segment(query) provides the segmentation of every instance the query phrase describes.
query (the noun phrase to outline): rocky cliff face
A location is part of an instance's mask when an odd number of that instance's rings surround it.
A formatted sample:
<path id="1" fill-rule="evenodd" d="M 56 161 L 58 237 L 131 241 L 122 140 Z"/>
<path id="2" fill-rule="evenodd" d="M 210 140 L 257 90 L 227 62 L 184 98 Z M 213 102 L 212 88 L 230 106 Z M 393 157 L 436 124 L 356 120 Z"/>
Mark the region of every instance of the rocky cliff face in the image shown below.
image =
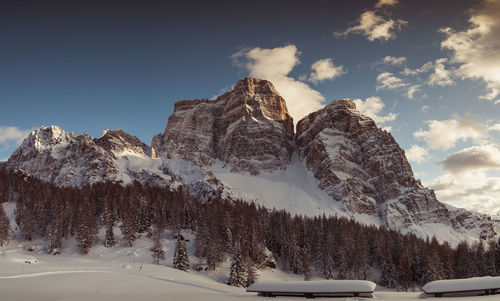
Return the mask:
<path id="1" fill-rule="evenodd" d="M 134 180 L 145 179 L 164 181 L 170 179 L 158 169 L 157 172 L 141 172 L 141 168 L 133 165 L 134 157 L 146 157 L 150 149 L 137 138 L 119 130 L 115 131 L 105 130 L 101 138 L 93 138 L 86 134 L 77 136 L 73 133 L 69 133 L 56 126 L 42 127 L 31 133 L 11 156 L 7 162 L 6 168 L 23 171 L 42 180 L 55 183 L 61 186 L 76 186 L 105 181 L 110 181 L 128 183 Z"/>
<path id="2" fill-rule="evenodd" d="M 296 134 L 284 100 L 269 81 L 246 78 L 237 83 L 233 89 L 214 100 L 177 101 L 164 133 L 153 137 L 151 148 L 135 137 L 121 131 L 104 131 L 101 138 L 93 138 L 85 134 L 78 136 L 56 127 L 43 127 L 32 133 L 12 155 L 6 164 L 6 168 L 20 170 L 44 180 L 63 186 L 89 184 L 102 181 L 114 181 L 126 184 L 136 180 L 149 184 L 175 187 L 181 185 L 201 201 L 216 197 L 254 201 L 271 208 L 285 209 L 302 214 L 337 214 L 359 218 L 397 230 L 416 233 L 421 236 L 437 234 L 442 241 L 453 237 L 454 241 L 476 237 L 490 238 L 495 236 L 494 222 L 487 216 L 447 206 L 437 200 L 432 190 L 426 189 L 414 176 L 403 151 L 389 133 L 378 128 L 373 120 L 360 114 L 351 100 L 338 100 L 298 121 Z"/>
<path id="3" fill-rule="evenodd" d="M 231 166 L 233 172 L 245 171 L 255 175 L 264 170 L 285 169 L 290 160 L 293 149 L 293 121 L 288 113 L 285 101 L 278 93 L 270 82 L 252 78 L 245 78 L 237 83 L 231 92 L 225 94 L 212 101 L 208 100 L 182 101 L 176 103 L 174 112 L 169 118 L 167 127 L 164 133 L 153 138 L 152 147 L 154 156 L 190 160 L 201 166 L 214 164 L 214 160 L 218 159 Z"/>
<path id="4" fill-rule="evenodd" d="M 423 187 L 419 181 L 415 180 L 411 167 L 403 152 L 390 133 L 379 129 L 371 119 L 358 113 L 352 100 L 345 99 L 332 102 L 324 108 L 307 116 L 298 123 L 297 128 L 296 141 L 300 157 L 304 159 L 308 168 L 319 181 L 319 187 L 327 192 L 332 198 L 341 202 L 349 212 L 380 216 L 388 228 L 401 230 L 429 224 L 445 224 L 453 228 L 470 230 L 480 225 L 480 236 L 490 238 L 495 235 L 494 225 L 486 215 L 473 215 L 477 222 L 464 224 L 463 220 L 472 218 L 472 214 L 468 211 L 469 217 L 464 216 L 465 211 L 457 212 L 438 201 L 433 191 Z"/>

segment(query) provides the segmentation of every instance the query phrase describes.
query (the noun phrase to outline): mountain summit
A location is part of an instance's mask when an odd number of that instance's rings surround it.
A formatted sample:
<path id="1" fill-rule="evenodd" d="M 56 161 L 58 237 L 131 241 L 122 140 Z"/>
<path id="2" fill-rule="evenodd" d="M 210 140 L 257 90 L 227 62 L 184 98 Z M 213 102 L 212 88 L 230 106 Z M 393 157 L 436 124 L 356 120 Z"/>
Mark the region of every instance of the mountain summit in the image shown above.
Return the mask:
<path id="1" fill-rule="evenodd" d="M 213 100 L 185 100 L 177 102 L 164 132 L 155 136 L 150 147 L 143 143 L 139 139 L 120 130 L 114 131 L 105 130 L 101 138 L 93 138 L 85 134 L 79 136 L 64 131 L 57 126 L 43 127 L 33 132 L 9 158 L 5 168 L 20 171 L 60 186 L 76 186 L 106 181 L 128 184 L 136 180 L 154 186 L 180 187 L 201 201 L 208 201 L 215 197 L 253 201 L 270 208 L 285 209 L 293 213 L 313 215 L 325 213 L 353 217 L 362 222 L 384 226 L 407 233 L 414 233 L 422 237 L 435 235 L 440 239 L 455 243 L 464 239 L 491 238 L 496 235 L 495 224 L 490 217 L 445 205 L 437 200 L 433 191 L 426 188 L 415 178 L 404 153 L 390 133 L 378 128 L 374 121 L 358 112 L 353 101 L 346 99 L 333 101 L 322 109 L 310 114 L 298 122 L 296 133 L 284 99 L 269 81 L 245 77 L 237 83 L 232 90 Z"/>
<path id="2" fill-rule="evenodd" d="M 175 104 L 174 113 L 170 116 L 164 133 L 154 137 L 152 143 L 153 152 L 160 157 L 191 160 L 200 165 L 212 164 L 217 159 L 230 166 L 233 172 L 247 171 L 254 175 L 264 170 L 285 169 L 290 160 L 293 149 L 293 120 L 289 114 L 284 100 L 269 81 L 252 78 L 246 78 L 239 81 L 231 92 L 226 93 L 213 100 L 180 101 Z"/>

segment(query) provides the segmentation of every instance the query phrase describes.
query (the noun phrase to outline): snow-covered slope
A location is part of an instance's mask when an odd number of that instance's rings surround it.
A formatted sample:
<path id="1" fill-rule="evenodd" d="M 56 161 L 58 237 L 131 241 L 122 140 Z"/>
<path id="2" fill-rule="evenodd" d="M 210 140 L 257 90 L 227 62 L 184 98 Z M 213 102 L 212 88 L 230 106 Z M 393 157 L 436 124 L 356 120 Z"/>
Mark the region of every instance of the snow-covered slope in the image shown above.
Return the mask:
<path id="1" fill-rule="evenodd" d="M 426 188 L 415 178 L 403 151 L 389 133 L 379 129 L 371 119 L 360 114 L 351 100 L 334 101 L 322 109 L 309 115 L 298 122 L 296 135 L 284 100 L 269 81 L 246 78 L 239 81 L 231 91 L 213 100 L 178 101 L 163 133 L 154 137 L 151 148 L 135 137 L 120 130 L 104 132 L 101 138 L 93 138 L 85 134 L 79 136 L 64 131 L 57 126 L 43 127 L 33 132 L 9 158 L 5 168 L 20 171 L 61 186 L 75 186 L 105 181 L 112 181 L 127 184 L 135 180 L 152 185 L 176 187 L 180 185 L 200 201 L 207 201 L 214 197 L 254 201 L 269 208 L 285 209 L 294 214 L 318 215 L 323 213 L 354 217 L 361 222 L 384 226 L 407 233 L 414 233 L 424 238 L 435 234 L 439 240 L 447 240 L 454 244 L 464 239 L 471 241 L 480 238 L 486 239 L 496 236 L 495 223 L 486 215 L 478 214 L 444 205 L 437 200 L 433 191 Z"/>

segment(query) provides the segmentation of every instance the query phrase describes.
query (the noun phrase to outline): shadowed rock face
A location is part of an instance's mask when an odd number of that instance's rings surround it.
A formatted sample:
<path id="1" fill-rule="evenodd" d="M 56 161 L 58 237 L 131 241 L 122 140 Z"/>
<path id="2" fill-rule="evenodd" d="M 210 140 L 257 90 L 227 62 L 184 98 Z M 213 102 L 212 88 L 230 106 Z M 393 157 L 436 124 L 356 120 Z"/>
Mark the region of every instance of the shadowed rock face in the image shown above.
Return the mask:
<path id="1" fill-rule="evenodd" d="M 411 167 L 403 152 L 390 133 L 379 129 L 371 119 L 358 113 L 353 100 L 341 100 L 332 102 L 324 108 L 307 116 L 298 122 L 297 127 L 296 142 L 300 158 L 304 159 L 308 168 L 320 182 L 319 187 L 329 193 L 334 199 L 342 202 L 347 210 L 353 213 L 358 213 L 381 217 L 383 222 L 391 229 L 403 230 L 416 225 L 435 223 L 448 225 L 457 228 L 473 229 L 479 225 L 480 237 L 491 238 L 495 236 L 494 225 L 488 217 L 484 215 L 459 212 L 446 206 L 438 201 L 433 191 L 423 187 L 419 181 L 415 179 Z"/>
<path id="2" fill-rule="evenodd" d="M 269 81 L 250 78 L 245 78 L 237 83 L 232 91 L 225 94 L 212 101 L 208 100 L 180 101 L 175 104 L 174 113 L 170 116 L 165 132 L 153 138 L 152 147 L 154 156 L 163 156 L 167 158 L 178 158 L 192 161 L 199 165 L 211 165 L 215 159 L 219 159 L 223 162 L 229 164 L 234 172 L 245 171 L 255 174 L 265 170 L 285 169 L 290 160 L 293 149 L 293 121 L 288 113 L 285 102 Z"/>

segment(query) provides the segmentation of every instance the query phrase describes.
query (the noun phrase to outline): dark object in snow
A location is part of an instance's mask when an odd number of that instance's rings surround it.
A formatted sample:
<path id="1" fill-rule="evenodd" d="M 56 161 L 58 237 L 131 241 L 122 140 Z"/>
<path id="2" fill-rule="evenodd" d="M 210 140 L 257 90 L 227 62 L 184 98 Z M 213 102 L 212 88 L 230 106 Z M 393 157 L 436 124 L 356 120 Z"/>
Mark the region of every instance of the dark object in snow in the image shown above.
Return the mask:
<path id="1" fill-rule="evenodd" d="M 458 296 L 481 295 L 492 295 L 500 293 L 500 277 L 491 277 L 477 277 L 462 279 L 439 280 L 430 282 L 423 286 L 422 289 L 426 295 L 433 295 L 436 297 L 441 297 L 445 294 L 448 296 Z"/>
<path id="2" fill-rule="evenodd" d="M 324 297 L 373 297 L 373 293 L 377 284 L 370 281 L 362 280 L 324 280 L 322 281 L 298 281 L 264 282 L 255 283 L 247 288 L 247 292 L 256 292 L 261 296 L 271 297 L 280 296 L 302 296 L 307 298 Z"/>
<path id="3" fill-rule="evenodd" d="M 186 240 L 183 235 L 179 234 L 175 234 L 174 236 L 173 234 L 173 239 L 177 239 L 175 240 L 180 239 L 182 241 L 186 241 Z"/>

